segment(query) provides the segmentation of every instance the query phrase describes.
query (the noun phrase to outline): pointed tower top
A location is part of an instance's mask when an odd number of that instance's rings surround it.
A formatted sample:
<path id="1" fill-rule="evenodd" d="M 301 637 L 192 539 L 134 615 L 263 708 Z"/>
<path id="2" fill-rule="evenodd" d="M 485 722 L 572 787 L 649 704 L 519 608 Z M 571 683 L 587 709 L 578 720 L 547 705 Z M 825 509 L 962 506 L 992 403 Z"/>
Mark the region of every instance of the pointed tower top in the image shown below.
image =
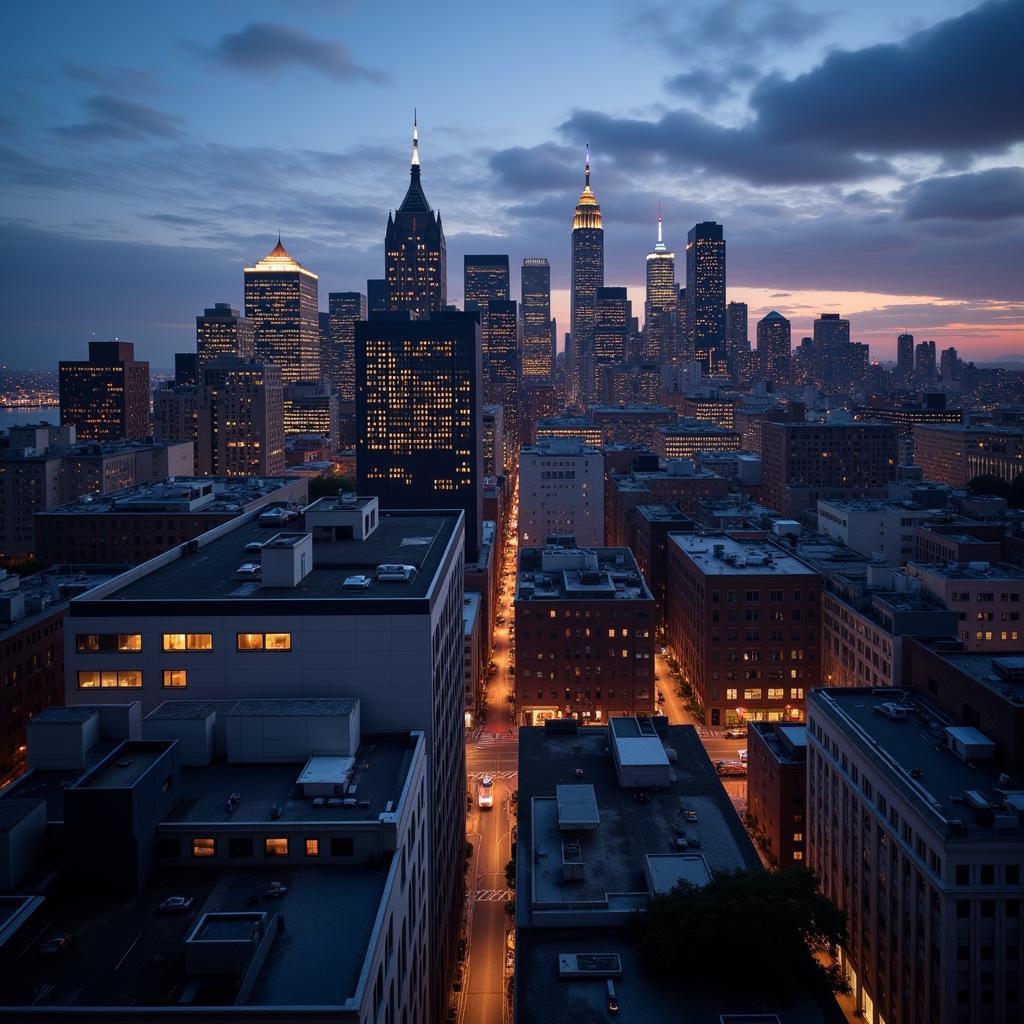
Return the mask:
<path id="1" fill-rule="evenodd" d="M 418 143 L 418 124 L 416 107 L 414 110 L 414 121 L 413 132 L 412 155 L 411 162 L 412 166 L 420 166 L 420 161 Z"/>
<path id="2" fill-rule="evenodd" d="M 662 225 L 662 215 L 661 202 L 659 199 L 658 208 L 658 236 L 657 240 L 659 244 L 663 244 Z"/>
<path id="3" fill-rule="evenodd" d="M 589 189 L 590 183 L 590 162 L 589 141 L 586 144 L 585 171 L 585 187 Z"/>

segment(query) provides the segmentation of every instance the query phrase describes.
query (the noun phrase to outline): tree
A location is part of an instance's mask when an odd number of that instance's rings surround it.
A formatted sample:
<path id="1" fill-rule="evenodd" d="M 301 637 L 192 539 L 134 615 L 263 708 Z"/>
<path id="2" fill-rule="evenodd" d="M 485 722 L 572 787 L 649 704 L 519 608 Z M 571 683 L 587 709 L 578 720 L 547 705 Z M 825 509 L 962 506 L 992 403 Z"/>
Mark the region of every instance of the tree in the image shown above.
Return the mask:
<path id="1" fill-rule="evenodd" d="M 663 974 L 666 963 L 672 963 L 672 973 L 680 982 L 709 981 L 736 989 L 785 995 L 822 982 L 834 991 L 843 991 L 846 986 L 837 968 L 823 966 L 812 954 L 832 950 L 845 940 L 846 914 L 818 891 L 814 874 L 800 867 L 779 872 L 743 871 L 717 873 L 703 888 L 682 881 L 670 892 L 651 897 L 646 911 L 635 914 L 632 923 L 645 963 Z"/>
<path id="2" fill-rule="evenodd" d="M 341 490 L 355 490 L 355 483 L 351 478 L 339 473 L 332 473 L 325 477 L 311 478 L 308 482 L 308 499 L 310 503 L 324 497 L 336 497 Z"/>
<path id="3" fill-rule="evenodd" d="M 966 488 L 971 495 L 988 495 L 1010 499 L 1011 485 L 1000 478 L 990 474 L 981 474 L 968 481 Z"/>

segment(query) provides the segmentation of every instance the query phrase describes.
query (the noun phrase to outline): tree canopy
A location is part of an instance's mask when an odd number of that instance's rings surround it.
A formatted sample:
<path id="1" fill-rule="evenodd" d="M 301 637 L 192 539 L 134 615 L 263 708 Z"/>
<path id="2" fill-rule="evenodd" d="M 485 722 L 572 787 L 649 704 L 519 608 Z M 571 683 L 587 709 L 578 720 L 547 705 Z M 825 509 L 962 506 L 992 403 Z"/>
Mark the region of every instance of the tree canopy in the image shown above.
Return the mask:
<path id="1" fill-rule="evenodd" d="M 355 490 L 355 482 L 351 477 L 338 473 L 332 473 L 324 477 L 312 478 L 308 480 L 308 500 L 312 502 L 323 497 L 335 497 L 340 490 Z"/>
<path id="2" fill-rule="evenodd" d="M 1005 498 L 1009 506 L 1015 508 L 1024 508 L 1024 472 L 1016 476 L 1013 481 L 1009 483 L 1002 479 L 990 474 L 982 474 L 971 479 L 967 484 L 967 490 L 973 495 L 988 495 Z"/>
<path id="3" fill-rule="evenodd" d="M 667 963 L 681 982 L 693 979 L 756 992 L 786 994 L 823 982 L 836 992 L 846 987 L 837 969 L 823 966 L 812 954 L 834 948 L 845 939 L 846 914 L 818 891 L 814 874 L 800 867 L 779 872 L 743 871 L 716 873 L 711 882 L 702 888 L 682 881 L 671 892 L 651 897 L 647 911 L 635 915 L 633 923 L 645 962 L 662 971 Z"/>

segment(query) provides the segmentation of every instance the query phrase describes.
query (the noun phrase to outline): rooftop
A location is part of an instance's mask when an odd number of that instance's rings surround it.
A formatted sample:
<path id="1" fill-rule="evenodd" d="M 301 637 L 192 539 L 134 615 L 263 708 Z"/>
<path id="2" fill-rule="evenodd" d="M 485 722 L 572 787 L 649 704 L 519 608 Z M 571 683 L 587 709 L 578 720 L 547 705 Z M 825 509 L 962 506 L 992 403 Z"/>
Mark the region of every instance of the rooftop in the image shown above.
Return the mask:
<path id="1" fill-rule="evenodd" d="M 583 599 L 654 600 L 637 566 L 634 554 L 627 548 L 593 548 L 585 549 L 550 545 L 545 548 L 522 548 L 519 552 L 519 562 L 514 600 L 578 600 Z"/>
<path id="2" fill-rule="evenodd" d="M 0 568 L 0 603 L 6 604 L 6 614 L 0 622 L 0 639 L 9 634 L 27 628 L 53 614 L 58 607 L 72 598 L 113 579 L 128 567 L 124 565 L 70 567 L 58 565 L 32 576 L 20 577 Z"/>
<path id="3" fill-rule="evenodd" d="M 896 514 L 919 515 L 925 518 L 931 518 L 942 513 L 910 501 L 900 501 L 884 499 L 860 498 L 847 499 L 843 498 L 819 498 L 818 503 L 819 508 L 823 505 L 841 512 L 848 513 L 871 512 L 869 513 L 885 512 Z"/>
<path id="4" fill-rule="evenodd" d="M 768 542 L 739 540 L 724 534 L 697 535 L 693 534 L 671 533 L 669 539 L 695 563 L 705 576 L 778 576 L 783 575 L 806 576 L 818 576 L 817 571 L 782 548 Z"/>
<path id="5" fill-rule="evenodd" d="M 981 581 L 1007 580 L 1012 581 L 1024 581 L 1024 569 L 1007 563 L 998 563 L 994 565 L 982 561 L 963 563 L 953 562 L 927 563 L 908 561 L 907 565 L 920 573 L 950 580 Z"/>
<path id="6" fill-rule="evenodd" d="M 1014 813 L 1011 828 L 996 827 L 1006 792 L 1021 790 L 1021 780 L 1008 779 L 994 761 L 979 758 L 965 762 L 946 746 L 946 729 L 956 725 L 929 702 L 900 690 L 839 687 L 811 690 L 807 698 L 812 720 L 815 712 L 828 714 L 857 744 L 859 750 L 916 806 L 938 831 L 950 838 L 982 838 L 1021 843 L 1022 828 L 1020 818 Z M 881 712 L 882 707 L 896 702 L 907 709 L 906 717 L 892 718 Z M 976 811 L 965 795 L 971 793 L 988 804 Z"/>
<path id="7" fill-rule="evenodd" d="M 943 652 L 942 656 L 957 670 L 1014 704 L 1024 706 L 1024 655 L 993 654 L 966 652 Z"/>
<path id="8" fill-rule="evenodd" d="M 313 569 L 293 587 L 264 587 L 256 580 L 240 580 L 235 575 L 241 564 L 259 561 L 260 553 L 243 550 L 248 542 L 264 543 L 276 534 L 277 526 L 260 526 L 256 511 L 197 538 L 198 550 L 190 555 L 180 547 L 124 575 L 96 595 L 95 600 L 106 602 L 187 601 L 190 607 L 224 600 L 287 601 L 308 599 L 366 603 L 370 601 L 421 599 L 428 596 L 456 530 L 457 512 L 387 512 L 380 514 L 379 527 L 365 540 L 313 541 Z M 376 569 L 381 564 L 411 565 L 417 570 L 410 580 L 378 580 Z M 343 581 L 354 575 L 365 575 L 370 580 L 366 589 L 342 589 Z"/>

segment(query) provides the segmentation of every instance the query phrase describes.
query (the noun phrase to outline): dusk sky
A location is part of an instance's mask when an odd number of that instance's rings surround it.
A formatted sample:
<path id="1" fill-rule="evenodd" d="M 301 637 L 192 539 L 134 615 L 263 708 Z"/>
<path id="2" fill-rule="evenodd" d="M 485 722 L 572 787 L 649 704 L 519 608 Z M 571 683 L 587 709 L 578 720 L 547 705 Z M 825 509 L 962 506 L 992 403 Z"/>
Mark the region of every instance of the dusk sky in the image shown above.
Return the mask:
<path id="1" fill-rule="evenodd" d="M 961 0 L 688 0 L 684 3 L 369 3 L 322 0 L 152 3 L 75 1 L 9 5 L 4 18 L 0 158 L 3 246 L 0 360 L 14 368 L 53 367 L 59 358 L 82 358 L 89 337 L 130 339 L 155 368 L 170 366 L 174 351 L 195 350 L 195 315 L 218 300 L 242 306 L 242 269 L 273 248 L 279 228 L 289 253 L 319 275 L 321 310 L 331 290 L 365 290 L 365 278 L 383 276 L 383 239 L 388 210 L 400 204 L 407 185 L 413 107 L 418 107 L 425 195 L 442 215 L 447 237 L 449 301 L 462 302 L 462 256 L 468 252 L 509 253 L 518 299 L 518 264 L 525 255 L 550 259 L 560 337 L 567 328 L 571 216 L 582 184 L 584 143 L 592 145 L 594 189 L 604 212 L 607 284 L 628 284 L 641 314 L 644 256 L 654 243 L 658 200 L 681 272 L 686 231 L 698 219 L 723 222 L 728 242 L 728 297 L 751 303 L 751 324 L 772 307 L 793 319 L 795 344 L 820 310 L 842 312 L 875 358 L 891 359 L 902 328 L 979 361 L 1024 353 L 1024 0 L 972 3 Z"/>

